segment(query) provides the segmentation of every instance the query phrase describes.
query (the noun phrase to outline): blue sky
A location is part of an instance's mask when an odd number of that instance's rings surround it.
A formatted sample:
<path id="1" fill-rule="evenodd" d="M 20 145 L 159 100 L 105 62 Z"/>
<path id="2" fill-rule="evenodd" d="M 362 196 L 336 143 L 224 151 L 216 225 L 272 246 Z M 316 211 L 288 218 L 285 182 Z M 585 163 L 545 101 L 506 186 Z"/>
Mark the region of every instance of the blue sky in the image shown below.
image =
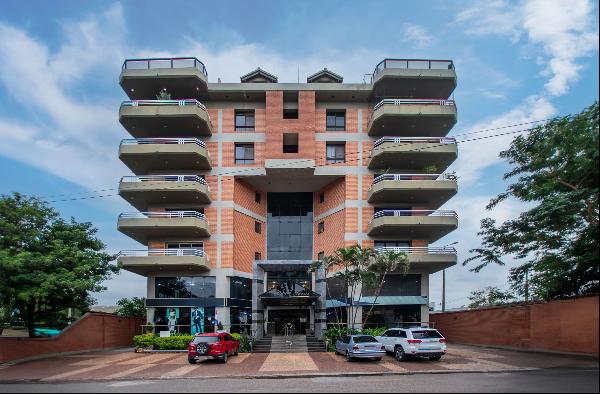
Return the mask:
<path id="1" fill-rule="evenodd" d="M 454 95 L 459 111 L 459 122 L 450 134 L 458 134 L 526 122 L 577 112 L 598 99 L 598 2 L 590 0 L 566 0 L 418 2 L 398 1 L 235 1 L 193 2 L 189 1 L 99 2 L 54 1 L 37 3 L 34 14 L 27 2 L 3 0 L 0 27 L 0 194 L 16 191 L 46 197 L 63 215 L 93 222 L 111 251 L 141 247 L 116 231 L 116 215 L 133 209 L 115 196 L 118 179 L 129 172 L 116 158 L 119 140 L 128 136 L 117 121 L 118 105 L 125 97 L 117 82 L 124 58 L 155 56 L 196 56 L 206 64 L 210 81 L 239 82 L 239 76 L 259 66 L 279 76 L 281 82 L 295 82 L 299 67 L 301 80 L 324 66 L 344 76 L 346 82 L 360 82 L 384 57 L 454 59 L 460 82 Z M 501 175 L 507 167 L 496 156 L 510 143 L 511 136 L 460 144 L 459 159 L 452 168 L 460 178 L 460 193 L 443 208 L 458 210 L 461 228 L 438 243 L 442 245 L 457 241 L 460 261 L 468 256 L 467 250 L 477 245 L 478 220 L 489 215 L 501 221 L 517 215 L 525 206 L 510 200 L 491 213 L 483 209 L 489 199 L 504 188 Z M 491 267 L 476 275 L 459 265 L 447 271 L 448 307 L 465 305 L 468 292 L 490 285 L 505 286 L 507 267 Z M 107 305 L 124 296 L 145 295 L 144 278 L 125 272 L 107 283 L 110 290 L 97 296 L 99 304 Z M 431 300 L 440 303 L 440 274 L 431 279 Z M 80 200 L 60 201 L 80 197 L 94 197 Z"/>

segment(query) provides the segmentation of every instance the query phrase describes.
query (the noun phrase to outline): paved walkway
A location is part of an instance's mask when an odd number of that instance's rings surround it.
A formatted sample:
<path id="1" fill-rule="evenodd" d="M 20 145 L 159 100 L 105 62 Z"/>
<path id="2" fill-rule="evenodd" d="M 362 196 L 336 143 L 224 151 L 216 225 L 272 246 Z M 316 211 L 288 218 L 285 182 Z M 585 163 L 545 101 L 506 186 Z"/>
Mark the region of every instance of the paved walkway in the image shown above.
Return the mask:
<path id="1" fill-rule="evenodd" d="M 369 360 L 358 360 L 348 363 L 343 356 L 337 356 L 332 353 L 299 353 L 241 354 L 237 357 L 230 357 L 227 365 L 214 360 L 208 360 L 191 366 L 187 361 L 187 355 L 183 353 L 167 353 L 141 354 L 128 350 L 89 353 L 28 362 L 15 365 L 4 365 L 0 367 L 0 382 L 29 381 L 49 382 L 95 380 L 173 379 L 182 378 L 211 377 L 234 377 L 287 375 L 308 376 L 355 374 L 378 374 L 432 372 L 445 373 L 486 371 L 490 372 L 505 371 L 519 371 L 534 368 L 558 368 L 599 369 L 597 359 L 502 350 L 454 345 L 449 345 L 449 354 L 437 362 L 424 359 L 399 363 L 391 356 L 386 357 L 380 362 Z"/>

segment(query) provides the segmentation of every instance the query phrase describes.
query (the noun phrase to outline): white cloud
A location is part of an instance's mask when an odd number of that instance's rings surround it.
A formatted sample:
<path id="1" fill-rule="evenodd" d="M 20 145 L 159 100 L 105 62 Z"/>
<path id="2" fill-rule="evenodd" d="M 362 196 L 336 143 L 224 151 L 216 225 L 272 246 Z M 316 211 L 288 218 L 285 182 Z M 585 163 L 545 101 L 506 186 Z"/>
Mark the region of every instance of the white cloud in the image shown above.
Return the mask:
<path id="1" fill-rule="evenodd" d="M 425 27 L 421 25 L 410 23 L 405 23 L 401 29 L 403 37 L 401 38 L 401 42 L 408 44 L 412 47 L 417 49 L 421 49 L 429 47 L 434 43 L 434 37 L 431 35 L 429 33 Z"/>
<path id="2" fill-rule="evenodd" d="M 479 36 L 509 36 L 515 44 L 526 34 L 528 43 L 541 46 L 545 56 L 538 59 L 545 65 L 541 74 L 550 78 L 545 85 L 546 90 L 550 95 L 559 96 L 566 94 L 569 89 L 569 85 L 579 80 L 583 66 L 578 63 L 579 58 L 589 56 L 598 51 L 598 23 L 595 13 L 595 8 L 589 0 L 528 0 L 520 2 L 496 1 L 478 1 L 458 14 L 456 20 L 457 24 L 466 25 L 466 33 Z"/>

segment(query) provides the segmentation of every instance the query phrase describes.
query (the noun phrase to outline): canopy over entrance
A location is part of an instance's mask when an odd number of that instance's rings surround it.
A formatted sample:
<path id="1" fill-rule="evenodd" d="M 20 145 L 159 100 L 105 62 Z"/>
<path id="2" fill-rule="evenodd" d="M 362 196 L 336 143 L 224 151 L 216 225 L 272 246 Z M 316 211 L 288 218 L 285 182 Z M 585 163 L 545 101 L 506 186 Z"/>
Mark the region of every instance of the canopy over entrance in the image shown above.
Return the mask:
<path id="1" fill-rule="evenodd" d="M 265 305 L 276 306 L 305 306 L 312 305 L 320 296 L 319 294 L 311 290 L 307 289 L 298 283 L 293 281 L 289 281 L 280 284 L 276 287 L 258 296 Z"/>

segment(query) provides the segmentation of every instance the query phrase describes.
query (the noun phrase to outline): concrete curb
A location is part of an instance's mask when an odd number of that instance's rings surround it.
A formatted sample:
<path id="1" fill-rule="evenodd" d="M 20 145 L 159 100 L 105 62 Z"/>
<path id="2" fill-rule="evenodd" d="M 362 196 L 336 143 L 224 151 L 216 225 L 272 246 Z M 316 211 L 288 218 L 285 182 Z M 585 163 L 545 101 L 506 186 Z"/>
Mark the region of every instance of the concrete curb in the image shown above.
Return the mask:
<path id="1" fill-rule="evenodd" d="M 255 379 L 297 379 L 301 378 L 346 377 L 379 376 L 400 376 L 423 375 L 465 374 L 509 373 L 522 372 L 530 372 L 544 370 L 541 368 L 507 368 L 503 369 L 456 370 L 405 371 L 401 372 L 362 372 L 322 373 L 277 374 L 231 375 L 221 375 L 185 377 L 157 377 L 104 379 L 65 379 L 59 380 L 28 379 L 6 380 L 0 380 L 0 384 L 21 384 L 25 383 L 48 384 L 79 383 L 84 382 L 93 383 L 132 381 L 186 380 L 211 379 L 246 379 L 250 380 Z"/>

